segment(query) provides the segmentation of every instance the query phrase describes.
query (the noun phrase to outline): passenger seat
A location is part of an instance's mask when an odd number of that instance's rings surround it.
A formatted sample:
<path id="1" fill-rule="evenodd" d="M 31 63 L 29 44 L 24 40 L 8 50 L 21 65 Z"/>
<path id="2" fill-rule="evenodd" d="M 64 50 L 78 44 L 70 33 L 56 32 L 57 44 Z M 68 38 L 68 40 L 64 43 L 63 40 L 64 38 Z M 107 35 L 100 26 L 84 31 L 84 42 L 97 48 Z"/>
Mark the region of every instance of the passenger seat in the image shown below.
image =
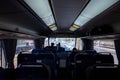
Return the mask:
<path id="1" fill-rule="evenodd" d="M 0 80 L 5 80 L 5 71 L 1 66 L 0 69 Z"/>
<path id="2" fill-rule="evenodd" d="M 105 65 L 104 64 L 102 65 L 95 65 L 88 68 L 87 69 L 85 72 L 86 72 L 86 80 L 110 80 L 108 79 L 113 80 L 120 80 L 120 78 L 119 73 L 120 75 L 119 69 L 117 65 L 107 65 L 109 64 Z"/>
<path id="3" fill-rule="evenodd" d="M 81 54 L 76 54 L 75 57 L 75 71 L 76 75 L 75 73 L 76 77 L 76 80 L 85 80 L 85 70 L 90 66 L 94 65 L 95 63 L 94 56 L 90 54 L 84 53 L 83 54 L 79 53 Z"/>
<path id="4" fill-rule="evenodd" d="M 51 71 L 49 67 L 50 66 L 48 66 L 44 64 L 27 64 L 29 65 L 25 64 L 20 64 L 22 65 L 18 68 L 16 68 L 16 73 L 15 71 L 16 75 L 16 80 L 50 80 L 51 78 Z"/>

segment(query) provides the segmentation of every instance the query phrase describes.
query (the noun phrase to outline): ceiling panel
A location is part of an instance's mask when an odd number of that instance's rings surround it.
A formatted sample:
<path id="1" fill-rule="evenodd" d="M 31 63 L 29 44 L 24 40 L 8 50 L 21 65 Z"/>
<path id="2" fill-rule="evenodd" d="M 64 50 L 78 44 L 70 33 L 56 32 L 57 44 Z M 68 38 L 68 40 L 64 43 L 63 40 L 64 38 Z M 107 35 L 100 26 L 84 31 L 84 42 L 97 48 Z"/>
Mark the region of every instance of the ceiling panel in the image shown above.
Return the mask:
<path id="1" fill-rule="evenodd" d="M 22 2 L 24 1 L 20 0 L 22 1 L 16 0 L 0 0 L 0 30 L 2 29 L 4 30 L 15 31 L 23 33 L 31 34 L 46 35 L 44 36 L 51 34 L 52 32 L 40 19 L 36 18 L 36 16 L 35 16 L 24 6 L 23 6 Z"/>
<path id="2" fill-rule="evenodd" d="M 58 29 L 59 30 L 64 30 L 62 29 L 66 30 L 70 30 L 69 29 L 80 13 L 85 6 L 88 2 L 90 0 L 51 0 L 52 7 L 54 14 Z"/>

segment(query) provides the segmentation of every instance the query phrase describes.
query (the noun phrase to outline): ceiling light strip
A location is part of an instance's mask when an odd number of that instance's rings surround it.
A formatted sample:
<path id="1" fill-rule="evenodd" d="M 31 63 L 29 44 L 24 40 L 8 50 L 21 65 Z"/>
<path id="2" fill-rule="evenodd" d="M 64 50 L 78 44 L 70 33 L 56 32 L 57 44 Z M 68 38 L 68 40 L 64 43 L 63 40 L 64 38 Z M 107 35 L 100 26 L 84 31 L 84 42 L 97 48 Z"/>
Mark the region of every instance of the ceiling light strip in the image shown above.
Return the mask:
<path id="1" fill-rule="evenodd" d="M 50 7 L 49 2 L 48 0 L 24 0 L 24 1 L 36 14 L 45 22 L 47 26 L 49 26 L 56 23 L 55 22 L 55 21 Z M 57 27 L 56 26 L 56 28 L 57 28 Z"/>

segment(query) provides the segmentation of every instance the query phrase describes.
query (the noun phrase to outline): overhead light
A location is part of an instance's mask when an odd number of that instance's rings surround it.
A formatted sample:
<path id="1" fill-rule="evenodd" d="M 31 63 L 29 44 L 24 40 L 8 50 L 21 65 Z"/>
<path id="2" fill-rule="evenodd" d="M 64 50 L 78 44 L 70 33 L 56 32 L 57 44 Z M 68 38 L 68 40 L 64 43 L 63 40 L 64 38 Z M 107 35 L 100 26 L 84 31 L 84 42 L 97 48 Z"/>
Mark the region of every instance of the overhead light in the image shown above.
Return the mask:
<path id="1" fill-rule="evenodd" d="M 45 22 L 47 26 L 49 26 L 56 23 L 55 22 L 50 6 L 48 0 L 24 0 L 24 1 L 36 14 Z"/>
<path id="2" fill-rule="evenodd" d="M 89 3 L 82 12 L 79 16 L 74 23 L 75 24 L 81 26 L 82 26 L 93 18 L 101 13 L 105 10 L 107 9 L 114 4 L 120 0 L 91 0 Z"/>
<path id="3" fill-rule="evenodd" d="M 49 27 L 52 31 L 56 31 L 57 29 L 56 25 L 54 24 L 50 25 Z"/>
<path id="4" fill-rule="evenodd" d="M 72 31 L 74 31 L 78 29 L 79 27 L 80 29 L 80 26 L 73 24 L 75 25 L 71 26 L 69 30 Z"/>

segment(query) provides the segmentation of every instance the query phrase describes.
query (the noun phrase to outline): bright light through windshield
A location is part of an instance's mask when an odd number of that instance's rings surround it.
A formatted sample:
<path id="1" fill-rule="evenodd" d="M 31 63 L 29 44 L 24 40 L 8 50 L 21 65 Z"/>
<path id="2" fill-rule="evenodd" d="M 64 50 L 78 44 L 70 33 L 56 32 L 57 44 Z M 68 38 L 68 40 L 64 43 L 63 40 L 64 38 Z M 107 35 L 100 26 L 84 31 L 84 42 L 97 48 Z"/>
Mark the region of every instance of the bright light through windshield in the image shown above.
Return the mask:
<path id="1" fill-rule="evenodd" d="M 70 51 L 75 47 L 79 50 L 81 50 L 81 45 L 80 44 L 81 40 L 82 39 L 78 38 L 77 39 L 77 44 L 75 46 L 75 41 L 76 39 L 74 38 L 50 38 L 49 41 L 50 46 L 49 44 L 50 47 L 52 42 L 53 44 L 54 42 L 54 46 L 57 46 L 58 43 L 60 43 L 61 47 L 65 48 L 65 51 Z M 48 37 L 45 41 L 45 47 L 48 46 Z M 78 46 L 78 44 L 79 44 L 79 45 Z"/>

